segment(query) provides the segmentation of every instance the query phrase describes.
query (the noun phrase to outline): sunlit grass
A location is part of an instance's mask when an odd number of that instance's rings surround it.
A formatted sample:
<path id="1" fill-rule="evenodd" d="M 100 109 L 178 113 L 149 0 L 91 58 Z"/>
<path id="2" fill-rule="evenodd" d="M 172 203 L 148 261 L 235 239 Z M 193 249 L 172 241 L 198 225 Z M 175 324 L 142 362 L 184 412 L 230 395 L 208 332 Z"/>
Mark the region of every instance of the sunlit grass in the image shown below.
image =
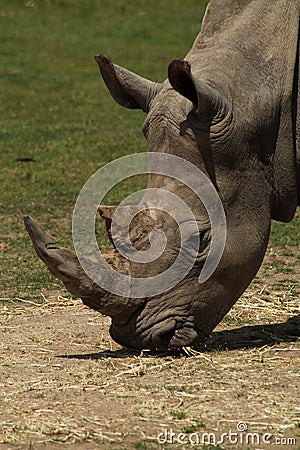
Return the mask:
<path id="1" fill-rule="evenodd" d="M 30 1 L 12 0 L 1 5 L 0 18 L 1 47 L 0 92 L 0 114 L 1 118 L 0 141 L 1 166 L 0 229 L 1 280 L 0 297 L 5 299 L 24 298 L 41 298 L 41 293 L 47 289 L 57 289 L 57 283 L 35 255 L 22 223 L 22 216 L 27 213 L 37 218 L 66 245 L 71 245 L 71 222 L 73 206 L 80 190 L 90 175 L 103 165 L 121 156 L 146 150 L 146 143 L 141 132 L 144 115 L 141 111 L 127 111 L 114 103 L 100 78 L 97 66 L 93 58 L 95 54 L 106 53 L 117 63 L 156 81 L 162 81 L 166 76 L 168 63 L 174 58 L 185 56 L 198 30 L 206 1 L 187 0 L 184 5 L 178 0 L 160 3 L 158 12 L 156 1 L 104 0 L 94 0 L 87 2 L 76 0 Z M 110 201 L 116 203 L 119 194 L 124 192 L 124 184 L 108 196 Z M 131 189 L 132 183 L 128 182 L 126 189 Z"/>

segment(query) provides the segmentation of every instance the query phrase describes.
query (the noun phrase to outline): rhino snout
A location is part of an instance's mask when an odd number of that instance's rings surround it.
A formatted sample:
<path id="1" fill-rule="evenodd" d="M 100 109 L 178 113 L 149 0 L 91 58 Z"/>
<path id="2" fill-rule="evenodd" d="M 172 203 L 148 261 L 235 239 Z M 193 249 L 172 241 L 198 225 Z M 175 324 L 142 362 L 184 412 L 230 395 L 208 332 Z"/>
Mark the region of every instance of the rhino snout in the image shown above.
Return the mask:
<path id="1" fill-rule="evenodd" d="M 174 318 L 170 317 L 149 327 L 139 334 L 133 331 L 135 328 L 132 323 L 121 326 L 113 321 L 110 330 L 111 337 L 121 345 L 138 350 L 146 349 L 157 350 L 174 350 L 186 346 L 192 345 L 198 338 L 198 334 L 194 327 L 191 324 L 180 322 Z M 146 327 L 147 325 L 147 321 L 145 321 Z"/>

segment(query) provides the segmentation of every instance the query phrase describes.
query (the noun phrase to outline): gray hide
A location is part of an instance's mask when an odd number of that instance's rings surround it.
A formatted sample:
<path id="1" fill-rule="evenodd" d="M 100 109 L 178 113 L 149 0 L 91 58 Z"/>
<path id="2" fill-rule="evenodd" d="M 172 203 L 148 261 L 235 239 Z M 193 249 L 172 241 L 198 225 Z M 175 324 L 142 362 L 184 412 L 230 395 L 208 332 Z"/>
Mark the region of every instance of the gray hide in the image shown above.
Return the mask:
<path id="1" fill-rule="evenodd" d="M 185 188 L 175 181 L 158 175 L 150 175 L 149 187 L 162 188 L 181 196 L 194 210 L 201 237 L 199 254 L 193 268 L 187 277 L 171 290 L 160 295 L 149 298 L 118 297 L 97 286 L 82 270 L 74 253 L 68 250 L 55 247 L 55 239 L 45 233 L 38 223 L 27 217 L 25 223 L 38 254 L 55 276 L 62 280 L 71 293 L 81 297 L 85 304 L 112 317 L 111 335 L 117 342 L 132 348 L 175 348 L 201 343 L 222 319 L 252 280 L 260 266 L 268 243 L 271 219 L 289 221 L 293 218 L 297 204 L 296 148 L 300 151 L 300 138 L 298 84 L 299 14 L 300 0 L 212 0 L 207 9 L 201 30 L 185 60 L 174 60 L 169 67 L 167 80 L 163 83 L 154 83 L 113 64 L 106 56 L 96 56 L 103 78 L 113 98 L 124 107 L 141 109 L 148 114 L 143 129 L 151 152 L 159 151 L 176 155 L 186 159 L 201 169 L 213 182 L 220 195 L 227 217 L 227 239 L 224 253 L 218 268 L 210 279 L 200 286 L 198 276 L 207 254 L 211 238 L 209 221 L 203 205 Z M 159 227 L 168 237 L 168 246 L 165 253 L 156 264 L 142 265 L 128 261 L 112 250 L 106 254 L 107 261 L 123 273 L 135 276 L 150 276 L 169 266 L 179 248 L 177 232 L 173 222 L 157 211 L 142 213 L 131 225 L 131 237 L 137 249 L 144 250 L 147 246 L 147 233 Z M 99 213 L 106 221 L 109 236 L 113 208 L 102 206 Z"/>

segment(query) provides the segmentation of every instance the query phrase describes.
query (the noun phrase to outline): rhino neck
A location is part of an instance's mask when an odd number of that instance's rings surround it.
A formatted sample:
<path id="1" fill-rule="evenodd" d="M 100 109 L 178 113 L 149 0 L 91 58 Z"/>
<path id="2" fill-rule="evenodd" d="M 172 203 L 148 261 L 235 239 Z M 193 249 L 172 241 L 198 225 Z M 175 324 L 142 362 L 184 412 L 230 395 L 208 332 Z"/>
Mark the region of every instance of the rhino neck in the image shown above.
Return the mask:
<path id="1" fill-rule="evenodd" d="M 235 127 L 244 135 L 242 141 L 252 143 L 247 151 L 256 152 L 262 164 L 269 185 L 268 189 L 272 192 L 271 207 L 272 220 L 288 221 L 293 218 L 297 204 L 297 178 L 295 160 L 295 118 L 292 114 L 293 83 L 297 72 L 296 64 L 299 45 L 299 20 L 300 4 L 299 0 L 278 0 L 275 7 L 272 3 L 265 0 L 245 1 L 236 2 L 231 0 L 212 0 L 203 21 L 201 32 L 197 37 L 191 50 L 186 57 L 197 69 L 198 75 L 224 88 L 226 92 L 234 91 L 233 104 Z"/>

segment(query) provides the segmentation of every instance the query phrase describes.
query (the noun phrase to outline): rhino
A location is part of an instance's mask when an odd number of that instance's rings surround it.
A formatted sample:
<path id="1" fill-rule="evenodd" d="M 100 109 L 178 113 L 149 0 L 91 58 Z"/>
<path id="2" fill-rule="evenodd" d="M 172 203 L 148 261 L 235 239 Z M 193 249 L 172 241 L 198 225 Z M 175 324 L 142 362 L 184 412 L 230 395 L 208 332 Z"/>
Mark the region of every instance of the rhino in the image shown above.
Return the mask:
<path id="1" fill-rule="evenodd" d="M 107 56 L 99 55 L 95 57 L 104 81 L 113 99 L 123 107 L 142 110 L 147 114 L 143 128 L 150 153 L 157 152 L 179 156 L 197 167 L 210 179 L 218 193 L 226 214 L 227 236 L 222 258 L 212 276 L 203 283 L 199 283 L 198 276 L 205 262 L 211 242 L 211 224 L 204 205 L 189 189 L 170 177 L 151 172 L 147 188 L 158 188 L 181 196 L 195 211 L 200 243 L 195 262 L 190 272 L 172 288 L 157 295 L 142 298 L 130 294 L 122 296 L 108 291 L 92 280 L 83 269 L 75 252 L 64 248 L 57 247 L 55 238 L 45 232 L 41 225 L 29 216 L 24 218 L 26 228 L 32 240 L 36 252 L 54 276 L 58 278 L 72 294 L 81 298 L 84 304 L 103 314 L 111 317 L 110 335 L 117 343 L 132 349 L 171 350 L 189 346 L 197 347 L 207 338 L 242 294 L 256 274 L 263 260 L 269 239 L 271 219 L 284 222 L 291 221 L 300 202 L 300 141 L 299 74 L 299 0 L 210 0 L 199 33 L 185 58 L 172 61 L 169 66 L 167 79 L 161 83 L 153 82 L 113 63 Z M 144 264 L 129 260 L 112 248 L 103 253 L 106 261 L 121 273 L 137 277 L 150 277 L 171 265 L 180 244 L 175 222 L 161 211 L 143 210 L 133 219 L 130 226 L 130 235 L 135 247 L 142 252 L 149 248 L 148 234 L 157 228 L 165 233 L 169 244 L 157 263 Z M 114 207 L 100 205 L 99 212 L 106 224 L 110 239 Z"/>

